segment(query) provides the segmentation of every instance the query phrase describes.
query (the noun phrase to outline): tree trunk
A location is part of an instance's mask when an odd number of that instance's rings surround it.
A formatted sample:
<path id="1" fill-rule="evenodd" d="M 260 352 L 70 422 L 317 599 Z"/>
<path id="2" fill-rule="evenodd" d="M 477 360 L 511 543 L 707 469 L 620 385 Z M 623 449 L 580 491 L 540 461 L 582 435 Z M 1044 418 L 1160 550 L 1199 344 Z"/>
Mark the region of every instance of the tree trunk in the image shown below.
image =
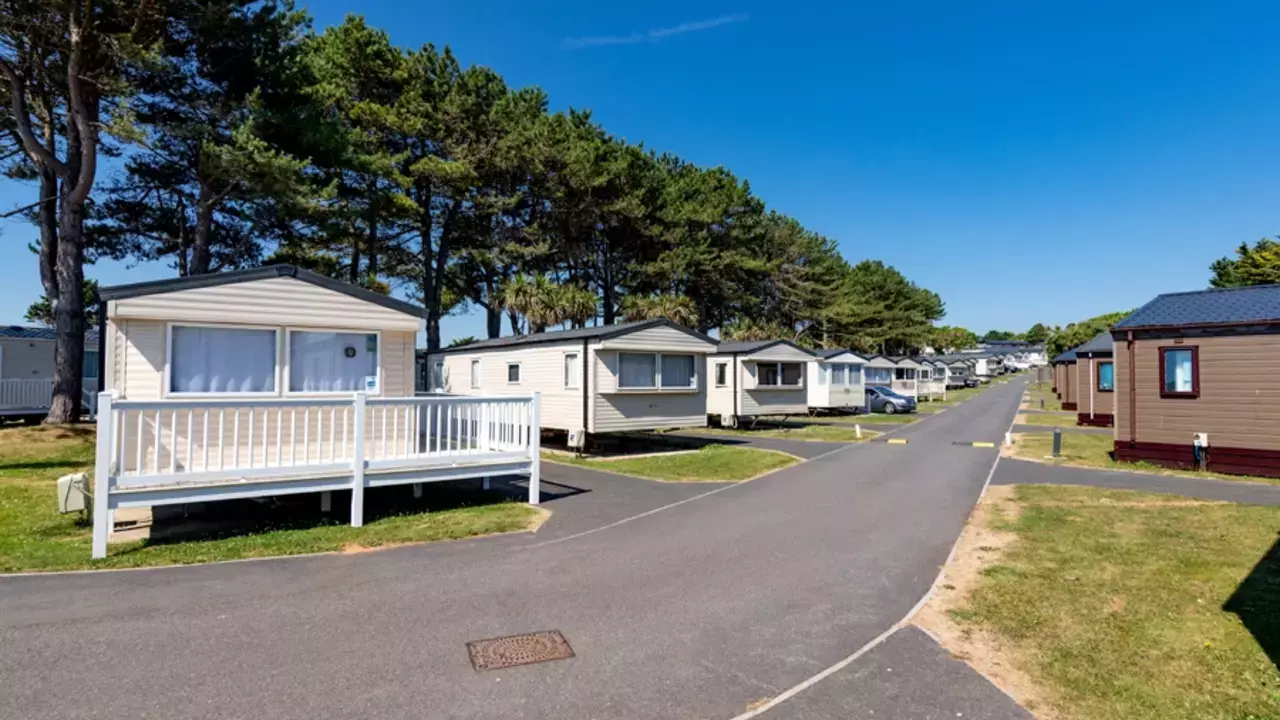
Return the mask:
<path id="1" fill-rule="evenodd" d="M 360 239 L 356 233 L 356 229 L 353 223 L 350 229 L 351 250 L 350 257 L 350 265 L 348 275 L 348 281 L 353 284 L 358 284 L 360 275 L 359 269 L 361 257 Z"/>
<path id="2" fill-rule="evenodd" d="M 434 255 L 432 272 L 434 280 L 431 284 L 430 293 L 425 299 L 427 314 L 427 352 L 438 350 L 441 346 L 440 329 L 440 321 L 443 315 L 441 306 L 443 282 L 451 249 L 452 234 L 458 214 L 461 210 L 462 200 L 457 198 L 451 205 L 443 223 L 438 247 Z"/>
<path id="3" fill-rule="evenodd" d="M 56 331 L 54 379 L 52 404 L 45 422 L 57 424 L 73 422 L 79 418 L 81 401 L 85 326 L 83 290 L 83 202 L 73 202 L 73 198 L 67 197 L 62 204 L 56 270 L 56 276 L 60 292 L 58 298 L 52 302 Z"/>
<path id="4" fill-rule="evenodd" d="M 520 335 L 522 334 L 520 326 L 519 316 L 516 311 L 508 309 L 507 314 L 513 335 Z"/>
<path id="5" fill-rule="evenodd" d="M 195 231 L 190 263 L 187 270 L 187 275 L 201 275 L 210 273 L 211 257 L 211 251 L 210 247 L 214 209 L 214 202 L 211 191 L 205 183 L 201 183 L 197 200 Z M 181 220 L 185 226 L 185 212 Z"/>
<path id="6" fill-rule="evenodd" d="M 501 333 L 501 307 L 496 296 L 497 292 L 495 274 L 491 268 L 486 274 L 485 285 L 485 300 L 487 328 L 487 338 L 492 339 L 499 337 Z"/>

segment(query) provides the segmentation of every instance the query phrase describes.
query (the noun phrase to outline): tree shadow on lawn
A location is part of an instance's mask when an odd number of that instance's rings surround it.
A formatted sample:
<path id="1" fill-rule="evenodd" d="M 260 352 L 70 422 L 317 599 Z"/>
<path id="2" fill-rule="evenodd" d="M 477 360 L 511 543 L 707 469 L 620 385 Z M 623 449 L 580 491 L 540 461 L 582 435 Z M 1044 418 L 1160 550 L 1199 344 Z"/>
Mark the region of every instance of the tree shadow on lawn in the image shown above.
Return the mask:
<path id="1" fill-rule="evenodd" d="M 154 507 L 150 535 L 140 547 L 225 539 L 288 530 L 301 530 L 330 526 L 350 525 L 350 491 L 332 491 L 331 511 L 322 513 L 319 492 L 264 498 L 260 500 L 235 500 Z M 397 516 L 414 515 L 495 504 L 512 500 L 511 492 L 499 486 L 487 491 L 480 488 L 479 480 L 453 483 L 425 483 L 422 498 L 414 498 L 410 485 L 365 489 L 365 524 Z M 128 530 L 128 524 L 119 524 L 117 530 Z"/>
<path id="2" fill-rule="evenodd" d="M 1223 606 L 1223 610 L 1237 615 L 1246 629 L 1250 632 L 1274 665 L 1280 669 L 1280 538 L 1278 538 L 1241 583 Z"/>

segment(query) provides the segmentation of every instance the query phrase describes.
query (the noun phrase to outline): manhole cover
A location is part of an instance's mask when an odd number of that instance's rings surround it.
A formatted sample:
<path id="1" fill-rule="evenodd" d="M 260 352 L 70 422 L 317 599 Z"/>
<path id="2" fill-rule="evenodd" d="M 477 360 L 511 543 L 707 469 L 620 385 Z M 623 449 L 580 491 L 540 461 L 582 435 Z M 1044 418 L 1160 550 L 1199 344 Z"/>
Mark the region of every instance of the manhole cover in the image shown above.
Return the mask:
<path id="1" fill-rule="evenodd" d="M 506 668 L 574 657 L 574 652 L 562 634 L 558 630 L 522 634 L 477 641 L 466 643 L 474 670 L 480 671 Z"/>

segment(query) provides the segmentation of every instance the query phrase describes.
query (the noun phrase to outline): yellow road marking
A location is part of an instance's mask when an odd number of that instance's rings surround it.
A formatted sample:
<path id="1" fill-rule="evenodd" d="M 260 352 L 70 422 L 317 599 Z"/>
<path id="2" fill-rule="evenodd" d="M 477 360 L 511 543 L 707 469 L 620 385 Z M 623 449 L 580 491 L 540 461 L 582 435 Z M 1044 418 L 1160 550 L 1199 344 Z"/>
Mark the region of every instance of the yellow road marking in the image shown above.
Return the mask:
<path id="1" fill-rule="evenodd" d="M 902 444 L 904 445 L 908 443 L 908 440 L 904 438 L 889 438 L 887 441 L 888 444 Z"/>

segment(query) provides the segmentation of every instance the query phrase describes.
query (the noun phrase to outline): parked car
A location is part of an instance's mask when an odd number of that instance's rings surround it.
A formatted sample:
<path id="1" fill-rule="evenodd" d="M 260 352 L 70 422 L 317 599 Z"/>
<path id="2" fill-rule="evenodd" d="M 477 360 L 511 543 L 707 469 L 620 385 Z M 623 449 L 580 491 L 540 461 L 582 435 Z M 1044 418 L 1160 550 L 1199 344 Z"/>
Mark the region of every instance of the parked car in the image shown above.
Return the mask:
<path id="1" fill-rule="evenodd" d="M 969 377 L 965 378 L 964 385 L 968 388 L 974 388 L 980 386 L 982 383 L 982 379 L 974 376 Z"/>
<path id="2" fill-rule="evenodd" d="M 916 399 L 898 394 L 887 388 L 881 387 L 868 387 L 866 391 L 867 407 L 869 412 L 882 412 L 888 414 L 916 412 L 917 407 Z"/>

